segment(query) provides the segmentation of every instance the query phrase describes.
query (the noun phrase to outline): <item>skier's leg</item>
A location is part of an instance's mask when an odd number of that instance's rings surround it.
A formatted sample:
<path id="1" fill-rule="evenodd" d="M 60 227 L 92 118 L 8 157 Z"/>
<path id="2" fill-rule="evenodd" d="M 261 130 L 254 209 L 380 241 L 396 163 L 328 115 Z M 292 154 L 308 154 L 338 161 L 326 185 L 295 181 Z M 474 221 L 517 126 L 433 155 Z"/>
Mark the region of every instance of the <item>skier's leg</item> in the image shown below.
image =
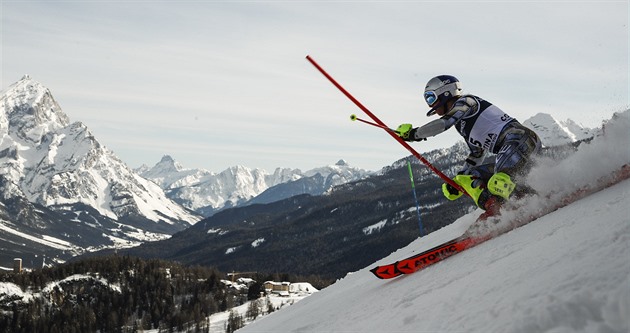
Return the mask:
<path id="1" fill-rule="evenodd" d="M 502 148 L 497 155 L 495 169 L 497 175 L 503 174 L 508 176 L 515 185 L 514 192 L 515 196 L 519 197 L 536 192 L 522 181 L 534 165 L 534 161 L 531 157 L 539 153 L 541 146 L 540 138 L 531 130 L 525 127 L 516 127 L 507 130 Z M 489 185 L 491 188 L 491 192 L 499 192 L 504 188 L 495 187 L 494 181 Z M 496 186 L 505 186 L 500 180 Z M 504 179 L 503 175 L 497 176 Z"/>

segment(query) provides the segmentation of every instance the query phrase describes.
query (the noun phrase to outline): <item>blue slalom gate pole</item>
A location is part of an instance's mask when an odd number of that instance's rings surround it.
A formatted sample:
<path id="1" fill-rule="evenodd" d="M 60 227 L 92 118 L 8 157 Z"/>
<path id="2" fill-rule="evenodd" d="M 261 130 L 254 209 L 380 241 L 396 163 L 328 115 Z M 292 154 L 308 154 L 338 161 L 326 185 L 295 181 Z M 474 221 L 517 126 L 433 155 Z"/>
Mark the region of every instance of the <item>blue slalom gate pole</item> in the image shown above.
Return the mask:
<path id="1" fill-rule="evenodd" d="M 424 234 L 424 232 L 421 218 L 421 214 L 419 205 L 415 188 L 415 184 L 412 171 L 411 164 L 408 160 L 407 163 L 412 189 L 413 194 L 416 205 L 417 215 L 418 215 L 418 219 L 420 234 L 421 238 Z"/>

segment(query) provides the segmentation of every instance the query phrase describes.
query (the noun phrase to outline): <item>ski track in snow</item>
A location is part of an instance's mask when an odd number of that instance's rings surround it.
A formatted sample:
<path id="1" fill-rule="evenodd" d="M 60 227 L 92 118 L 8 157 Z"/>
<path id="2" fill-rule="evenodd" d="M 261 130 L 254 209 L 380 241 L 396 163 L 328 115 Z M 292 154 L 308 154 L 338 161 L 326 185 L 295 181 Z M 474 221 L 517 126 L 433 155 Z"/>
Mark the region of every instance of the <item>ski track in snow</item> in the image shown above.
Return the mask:
<path id="1" fill-rule="evenodd" d="M 452 224 L 416 241 L 358 272 L 352 273 L 330 286 L 290 307 L 253 322 L 238 332 L 528 332 L 560 333 L 565 332 L 629 332 L 630 326 L 630 180 L 626 180 L 542 217 L 524 226 L 497 237 L 418 272 L 390 280 L 378 280 L 368 270 L 376 265 L 390 263 L 427 249 L 461 235 L 478 218 L 479 210 L 464 216 Z M 630 162 L 629 140 L 630 112 L 626 112 L 606 126 L 606 137 L 595 138 L 591 144 L 581 146 L 576 154 L 559 162 L 541 161 L 540 167 L 533 171 L 532 185 L 541 193 L 569 193 Z M 528 209 L 542 203 L 532 200 Z"/>

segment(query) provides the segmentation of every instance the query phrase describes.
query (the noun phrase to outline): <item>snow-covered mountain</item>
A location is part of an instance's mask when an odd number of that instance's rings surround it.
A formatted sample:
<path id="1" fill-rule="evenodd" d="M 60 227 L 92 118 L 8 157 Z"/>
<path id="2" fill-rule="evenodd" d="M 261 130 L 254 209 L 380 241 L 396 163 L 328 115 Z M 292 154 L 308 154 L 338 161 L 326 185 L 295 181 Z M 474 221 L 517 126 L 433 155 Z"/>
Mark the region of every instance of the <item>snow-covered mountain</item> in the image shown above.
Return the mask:
<path id="1" fill-rule="evenodd" d="M 222 208 L 235 206 L 255 196 L 271 186 L 294 179 L 299 178 L 299 170 L 295 170 L 278 168 L 272 175 L 261 169 L 252 169 L 242 166 L 231 167 L 217 174 L 203 169 L 188 169 L 184 168 L 170 156 L 166 155 L 156 165 L 151 168 L 143 166 L 135 170 L 142 176 L 153 181 L 163 189 L 170 198 L 188 208 L 200 212 L 205 212 L 208 216 L 214 211 Z"/>
<path id="2" fill-rule="evenodd" d="M 0 93 L 0 200 L 7 212 L 0 221 L 5 231 L 17 235 L 29 235 L 41 240 L 44 236 L 56 238 L 71 248 L 88 235 L 76 233 L 80 230 L 71 224 L 58 223 L 55 234 L 51 234 L 52 223 L 37 223 L 41 217 L 36 217 L 44 207 L 67 217 L 84 227 L 90 225 L 101 238 L 91 237 L 91 247 L 112 243 L 112 239 L 139 241 L 138 237 L 132 235 L 146 232 L 167 235 L 183 229 L 199 220 L 200 216 L 188 210 L 167 198 L 160 187 L 136 174 L 112 152 L 100 144 L 85 125 L 80 122 L 72 122 L 52 96 L 52 92 L 26 74 L 23 78 Z M 41 231 L 36 235 L 33 230 L 24 233 L 26 227 L 36 227 Z M 61 219 L 47 211 L 48 219 Z"/>
<path id="3" fill-rule="evenodd" d="M 625 181 L 589 196 L 521 227 L 411 275 L 388 281 L 376 279 L 369 270 L 376 265 L 389 263 L 425 250 L 461 235 L 478 218 L 479 210 L 464 216 L 450 225 L 417 240 L 366 268 L 350 274 L 328 287 L 290 307 L 258 320 L 243 328 L 238 332 L 340 332 L 451 332 L 456 331 L 489 332 L 627 332 L 630 328 L 630 242 L 630 179 Z M 530 175 L 531 185 L 546 195 L 525 203 L 524 209 L 534 210 L 546 200 L 560 200 L 562 195 L 591 184 L 630 163 L 630 152 L 626 146 L 630 138 L 630 112 L 626 111 L 606 126 L 606 132 L 588 144 L 581 145 L 575 154 L 561 161 L 543 161 Z"/>
<path id="4" fill-rule="evenodd" d="M 140 175 L 155 182 L 165 191 L 168 197 L 186 207 L 204 215 L 209 216 L 222 209 L 226 208 L 255 203 L 266 203 L 276 201 L 299 194 L 320 195 L 333 186 L 364 178 L 369 175 L 369 171 L 349 166 L 343 159 L 333 165 L 317 168 L 304 172 L 298 169 L 278 168 L 271 174 L 261 169 L 253 169 L 242 166 L 231 167 L 217 174 L 203 169 L 185 169 L 170 156 L 166 155 L 153 167 L 142 166 L 135 171 Z"/>
<path id="5" fill-rule="evenodd" d="M 580 125 L 569 119 L 565 121 L 557 121 L 552 115 L 544 113 L 539 113 L 523 122 L 523 124 L 536 132 L 540 137 L 543 143 L 543 145 L 548 147 L 561 145 L 578 141 L 593 137 L 597 131 Z"/>
<path id="6" fill-rule="evenodd" d="M 137 175 L 109 150 L 100 144 L 85 125 L 80 122 L 71 123 L 52 96 L 51 92 L 38 82 L 25 75 L 22 79 L 3 92 L 0 98 L 0 134 L 2 138 L 0 145 L 0 173 L 7 180 L 17 184 L 24 196 L 30 201 L 49 207 L 82 203 L 94 208 L 103 215 L 115 219 L 123 218 L 133 214 L 143 216 L 155 222 L 163 221 L 170 224 L 193 223 L 197 221 L 198 217 L 166 198 L 159 187 Z"/>

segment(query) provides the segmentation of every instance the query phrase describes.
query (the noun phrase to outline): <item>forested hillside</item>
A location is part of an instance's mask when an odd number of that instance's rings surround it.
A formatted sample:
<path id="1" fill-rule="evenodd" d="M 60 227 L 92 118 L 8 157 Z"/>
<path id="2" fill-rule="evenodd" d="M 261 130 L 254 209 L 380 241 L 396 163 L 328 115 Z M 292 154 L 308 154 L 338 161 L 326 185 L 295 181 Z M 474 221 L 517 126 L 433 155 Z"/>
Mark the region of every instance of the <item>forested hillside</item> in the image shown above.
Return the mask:
<path id="1" fill-rule="evenodd" d="M 0 332 L 12 333 L 23 332 L 53 333 L 58 332 L 134 332 L 151 329 L 156 329 L 198 332 L 207 332 L 209 325 L 207 318 L 210 314 L 227 310 L 248 300 L 258 298 L 264 290 L 262 283 L 268 280 L 295 282 L 306 281 L 321 289 L 332 282 L 313 277 L 309 278 L 286 275 L 269 275 L 259 274 L 252 276 L 256 282 L 247 289 L 239 291 L 229 287 L 220 281 L 226 278 L 224 274 L 212 268 L 202 267 L 189 267 L 161 260 L 146 260 L 125 256 L 108 256 L 83 260 L 54 267 L 19 273 L 0 273 Z"/>

